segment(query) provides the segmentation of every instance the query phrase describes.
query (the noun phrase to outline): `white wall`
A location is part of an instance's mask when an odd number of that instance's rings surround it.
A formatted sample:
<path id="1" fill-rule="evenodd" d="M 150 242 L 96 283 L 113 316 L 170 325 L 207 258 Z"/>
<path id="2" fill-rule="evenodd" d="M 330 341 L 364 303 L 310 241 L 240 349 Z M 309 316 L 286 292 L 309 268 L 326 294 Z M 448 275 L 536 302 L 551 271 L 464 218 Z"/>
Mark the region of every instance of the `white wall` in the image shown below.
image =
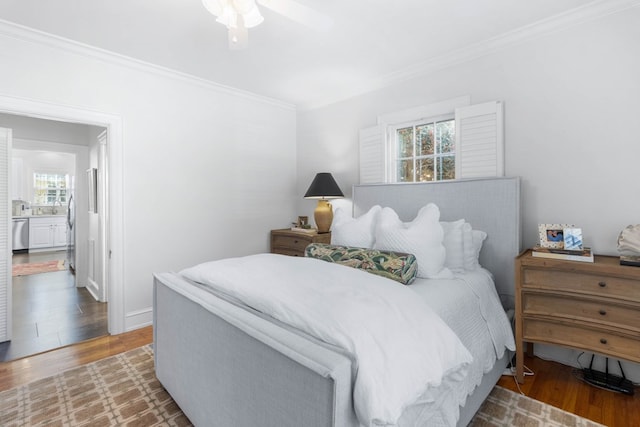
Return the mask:
<path id="1" fill-rule="evenodd" d="M 555 33 L 471 62 L 466 63 L 332 106 L 300 113 L 298 117 L 298 193 L 302 193 L 317 170 L 333 171 L 342 189 L 350 193 L 350 186 L 358 183 L 358 129 L 374 125 L 378 115 L 468 94 L 474 104 L 497 99 L 505 102 L 506 174 L 521 176 L 523 181 L 523 236 L 526 247 L 537 243 L 537 223 L 573 223 L 583 228 L 585 240 L 597 253 L 616 254 L 616 241 L 619 231 L 627 225 L 640 222 L 640 207 L 638 171 L 640 120 L 640 60 L 637 43 L 640 38 L 640 7 Z M 314 208 L 310 201 L 299 201 L 300 215 Z"/>
<path id="2" fill-rule="evenodd" d="M 296 172 L 295 111 L 291 106 L 163 72 L 153 73 L 146 67 L 120 59 L 96 58 L 81 47 L 60 47 L 59 43 L 20 32 L 14 37 L 0 35 L 0 94 L 71 106 L 118 116 L 122 119 L 123 157 L 121 166 L 123 171 L 124 274 L 125 330 L 138 327 L 151 322 L 152 273 L 180 269 L 205 260 L 268 251 L 268 230 L 282 225 L 295 216 L 294 201 Z"/>
<path id="3" fill-rule="evenodd" d="M 640 56 L 637 42 L 640 38 L 640 8 L 635 8 L 528 42 L 488 56 L 325 108 L 302 112 L 298 116 L 298 193 L 303 194 L 315 172 L 323 170 L 332 172 L 348 198 L 352 185 L 358 183 L 358 129 L 375 125 L 378 115 L 469 94 L 474 104 L 497 99 L 505 103 L 506 175 L 522 177 L 523 242 L 526 248 L 537 243 L 537 223 L 573 223 L 582 228 L 586 244 L 592 246 L 596 253 L 617 255 L 616 240 L 619 232 L 628 224 L 640 223 L 640 186 L 638 162 L 640 155 Z M 299 214 L 311 213 L 314 205 L 308 201 L 298 201 Z"/>

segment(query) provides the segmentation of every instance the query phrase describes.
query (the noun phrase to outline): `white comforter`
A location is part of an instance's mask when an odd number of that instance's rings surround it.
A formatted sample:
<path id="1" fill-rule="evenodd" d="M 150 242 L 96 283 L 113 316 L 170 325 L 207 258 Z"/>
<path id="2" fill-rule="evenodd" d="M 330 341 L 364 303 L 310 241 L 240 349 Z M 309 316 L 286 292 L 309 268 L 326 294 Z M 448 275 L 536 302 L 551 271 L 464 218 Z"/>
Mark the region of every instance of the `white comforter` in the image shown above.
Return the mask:
<path id="1" fill-rule="evenodd" d="M 239 258 L 225 259 L 201 264 L 180 272 L 187 278 L 225 293 L 262 312 L 302 330 L 319 339 L 342 348 L 354 356 L 358 366 L 354 390 L 354 403 L 356 414 L 363 425 L 395 425 L 405 408 L 421 397 L 429 396 L 429 389 L 434 389 L 433 400 L 437 398 L 435 388 L 443 384 L 453 386 L 463 379 L 472 357 L 457 337 L 432 309 L 407 288 L 387 279 L 348 267 L 309 258 L 300 258 L 269 254 L 262 254 Z"/>

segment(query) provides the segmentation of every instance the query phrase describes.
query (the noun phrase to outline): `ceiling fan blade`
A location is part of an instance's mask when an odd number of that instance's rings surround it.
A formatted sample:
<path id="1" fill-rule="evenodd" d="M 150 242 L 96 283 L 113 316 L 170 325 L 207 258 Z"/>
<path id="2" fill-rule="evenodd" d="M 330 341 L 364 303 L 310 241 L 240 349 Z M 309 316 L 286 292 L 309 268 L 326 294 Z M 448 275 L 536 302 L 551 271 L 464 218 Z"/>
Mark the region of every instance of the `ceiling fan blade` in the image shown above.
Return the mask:
<path id="1" fill-rule="evenodd" d="M 332 27 L 333 21 L 330 17 L 301 4 L 293 0 L 257 0 L 257 3 L 296 22 L 300 23 L 319 31 L 327 31 Z"/>

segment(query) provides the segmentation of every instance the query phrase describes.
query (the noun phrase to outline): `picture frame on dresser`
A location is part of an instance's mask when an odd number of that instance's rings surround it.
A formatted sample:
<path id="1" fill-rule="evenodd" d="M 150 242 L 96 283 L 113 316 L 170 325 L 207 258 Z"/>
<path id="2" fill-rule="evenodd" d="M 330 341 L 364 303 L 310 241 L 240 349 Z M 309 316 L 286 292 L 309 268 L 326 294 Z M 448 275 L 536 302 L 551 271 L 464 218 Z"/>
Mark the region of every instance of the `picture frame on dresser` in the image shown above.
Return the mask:
<path id="1" fill-rule="evenodd" d="M 570 228 L 574 228 L 574 225 L 566 224 L 539 224 L 538 228 L 539 238 L 539 243 L 540 247 L 545 248 L 564 249 L 564 230 Z"/>

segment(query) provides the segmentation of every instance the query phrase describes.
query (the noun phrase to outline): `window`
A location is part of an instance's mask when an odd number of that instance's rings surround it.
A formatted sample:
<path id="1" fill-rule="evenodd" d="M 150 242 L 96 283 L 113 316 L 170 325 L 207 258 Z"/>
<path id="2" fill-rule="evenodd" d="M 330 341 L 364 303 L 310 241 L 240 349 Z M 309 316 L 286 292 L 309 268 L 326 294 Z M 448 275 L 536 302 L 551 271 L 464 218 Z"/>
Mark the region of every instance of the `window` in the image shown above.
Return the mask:
<path id="1" fill-rule="evenodd" d="M 393 146 L 392 171 L 391 175 L 394 182 L 416 182 L 437 181 L 455 179 L 455 163 L 456 159 L 455 140 L 455 120 L 451 118 L 436 120 L 422 120 L 407 124 L 392 127 L 391 137 Z"/>
<path id="2" fill-rule="evenodd" d="M 34 205 L 51 205 L 58 204 L 62 205 L 67 203 L 67 196 L 68 190 L 67 186 L 68 180 L 68 175 L 64 174 L 34 172 Z"/>
<path id="3" fill-rule="evenodd" d="M 504 156 L 503 103 L 498 101 L 470 105 L 470 97 L 460 97 L 438 103 L 387 114 L 378 117 L 378 125 L 359 130 L 359 162 L 360 184 L 419 182 L 504 176 Z"/>

